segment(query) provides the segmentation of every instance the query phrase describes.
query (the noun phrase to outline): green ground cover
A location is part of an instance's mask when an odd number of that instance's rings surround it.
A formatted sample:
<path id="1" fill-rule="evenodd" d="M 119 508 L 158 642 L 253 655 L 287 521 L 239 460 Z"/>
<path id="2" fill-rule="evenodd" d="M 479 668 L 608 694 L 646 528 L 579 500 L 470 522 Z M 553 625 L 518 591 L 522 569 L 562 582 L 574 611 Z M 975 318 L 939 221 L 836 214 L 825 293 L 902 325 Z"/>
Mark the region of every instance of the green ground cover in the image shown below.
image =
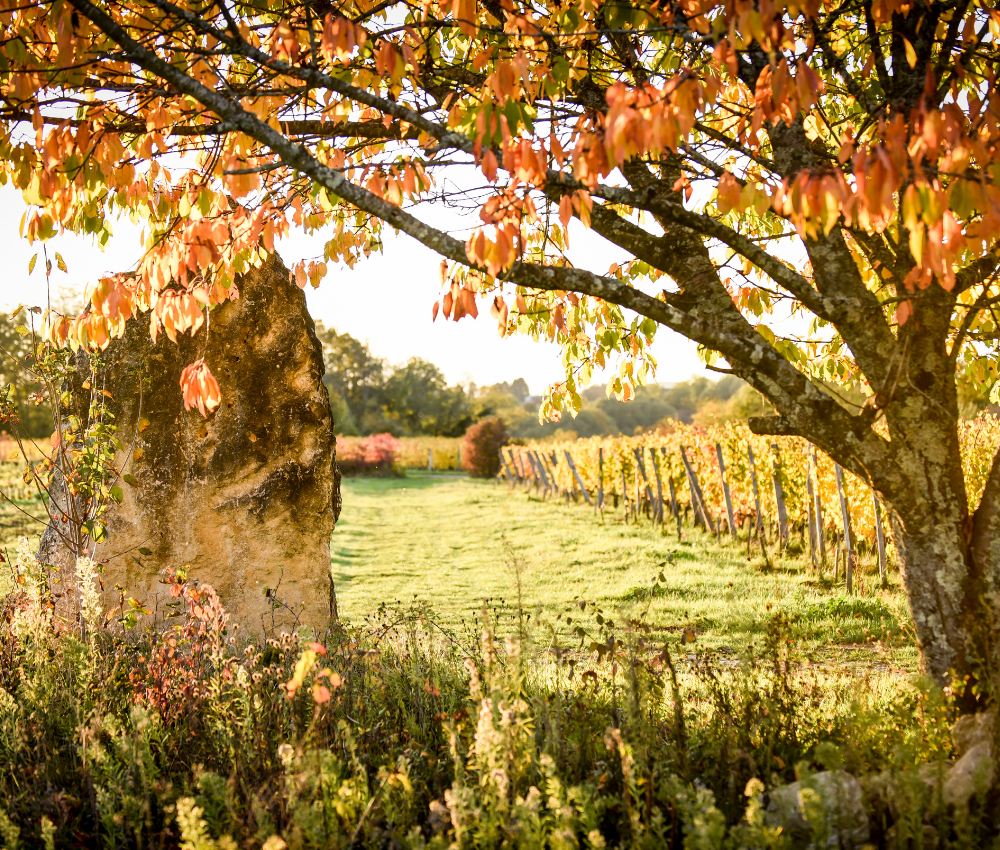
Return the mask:
<path id="1" fill-rule="evenodd" d="M 90 608 L 79 631 L 56 630 L 43 594 L 46 578 L 27 546 L 18 555 L 19 582 L 0 601 L 0 847 L 52 847 L 352 850 L 479 848 L 792 848 L 828 845 L 826 809 L 817 803 L 797 832 L 765 822 L 761 795 L 819 771 L 841 767 L 865 783 L 872 846 L 917 847 L 930 829 L 942 847 L 996 846 L 992 796 L 976 794 L 952 808 L 924 778 L 955 755 L 948 729 L 956 714 L 947 695 L 910 674 L 915 664 L 899 582 L 881 590 L 867 565 L 851 598 L 793 556 L 765 572 L 761 556 L 688 530 L 682 541 L 647 523 L 628 524 L 611 511 L 600 521 L 586 506 L 547 502 L 491 482 L 417 473 L 404 479 L 344 481 L 344 512 L 332 542 L 342 621 L 320 635 L 280 634 L 261 640 L 231 629 L 208 587 L 175 583 L 178 619 L 168 633 L 103 628 L 99 611 Z"/>
<path id="2" fill-rule="evenodd" d="M 486 602 L 490 608 L 513 617 L 519 597 L 526 611 L 543 610 L 550 620 L 561 614 L 561 630 L 567 634 L 579 621 L 579 601 L 594 603 L 603 616 L 624 623 L 644 619 L 656 639 L 692 628 L 701 647 L 736 653 L 765 631 L 774 616 L 785 614 L 806 649 L 901 670 L 914 670 L 916 660 L 905 601 L 896 575 L 883 590 L 871 562 L 863 561 L 853 597 L 811 568 L 804 557 L 778 557 L 773 572 L 765 569 L 759 549 L 723 542 L 686 526 L 683 539 L 644 520 L 626 525 L 620 511 L 606 511 L 603 521 L 587 506 L 548 500 L 491 482 L 412 472 L 402 479 L 353 478 L 344 480 L 344 509 L 333 538 L 332 562 L 341 615 L 356 623 L 385 603 L 424 603 L 448 626 L 472 620 Z"/>

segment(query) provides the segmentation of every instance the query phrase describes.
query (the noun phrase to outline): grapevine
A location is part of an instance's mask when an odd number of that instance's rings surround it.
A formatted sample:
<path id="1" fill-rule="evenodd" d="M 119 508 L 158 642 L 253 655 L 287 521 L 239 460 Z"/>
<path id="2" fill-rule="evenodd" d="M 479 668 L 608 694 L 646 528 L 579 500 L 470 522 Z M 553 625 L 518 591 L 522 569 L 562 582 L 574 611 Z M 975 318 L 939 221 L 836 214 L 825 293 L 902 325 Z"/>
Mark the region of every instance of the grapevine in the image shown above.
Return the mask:
<path id="1" fill-rule="evenodd" d="M 774 479 L 779 478 L 789 521 L 802 529 L 809 518 L 807 487 L 811 446 L 803 439 L 794 437 L 765 437 L 752 434 L 745 423 L 731 422 L 708 427 L 678 423 L 639 436 L 597 437 L 564 442 L 539 441 L 505 447 L 503 476 L 518 479 L 522 474 L 532 482 L 535 478 L 529 452 L 544 459 L 553 485 L 560 493 L 577 494 L 580 488 L 567 459 L 567 453 L 592 500 L 601 492 L 605 506 L 621 502 L 630 507 L 643 501 L 647 485 L 656 499 L 656 473 L 660 476 L 662 498 L 669 513 L 669 480 L 673 485 L 680 508 L 695 512 L 681 455 L 682 447 L 697 477 L 710 515 L 726 524 L 727 514 L 716 446 L 721 446 L 737 529 L 756 516 L 748 448 L 752 448 L 761 504 L 761 515 L 765 521 L 778 515 Z M 963 470 L 971 499 L 978 499 L 1000 442 L 1000 417 L 988 412 L 960 424 Z M 875 501 L 869 484 L 844 470 L 843 487 L 849 510 L 852 538 L 874 548 L 876 533 Z M 828 538 L 842 540 L 844 532 L 834 462 L 817 450 L 815 484 L 822 507 L 822 524 Z M 637 462 L 636 451 L 643 460 L 644 478 Z"/>

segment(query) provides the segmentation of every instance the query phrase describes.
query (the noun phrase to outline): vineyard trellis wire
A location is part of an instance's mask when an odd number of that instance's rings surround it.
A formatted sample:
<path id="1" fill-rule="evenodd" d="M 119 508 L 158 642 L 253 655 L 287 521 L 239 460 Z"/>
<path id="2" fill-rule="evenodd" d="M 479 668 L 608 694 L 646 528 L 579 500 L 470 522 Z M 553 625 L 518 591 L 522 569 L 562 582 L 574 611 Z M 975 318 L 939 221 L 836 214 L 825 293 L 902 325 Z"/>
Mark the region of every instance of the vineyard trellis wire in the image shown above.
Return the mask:
<path id="1" fill-rule="evenodd" d="M 887 563 L 895 555 L 890 535 L 885 534 L 883 509 L 869 485 L 837 465 L 801 438 L 754 436 L 745 423 L 731 422 L 705 428 L 678 422 L 666 429 L 630 437 L 596 437 L 565 442 L 531 442 L 524 445 L 508 445 L 501 450 L 501 479 L 569 500 L 583 498 L 603 514 L 606 509 L 623 510 L 626 521 L 644 516 L 667 527 L 667 517 L 675 519 L 679 536 L 683 519 L 721 537 L 724 532 L 762 535 L 769 543 L 785 549 L 797 536 L 815 564 L 822 569 L 831 559 L 835 579 L 842 575 L 850 591 L 853 570 L 860 550 L 877 557 L 883 582 L 887 577 Z M 1000 416 L 986 413 L 960 423 L 963 469 L 971 505 L 978 502 L 1000 440 Z"/>

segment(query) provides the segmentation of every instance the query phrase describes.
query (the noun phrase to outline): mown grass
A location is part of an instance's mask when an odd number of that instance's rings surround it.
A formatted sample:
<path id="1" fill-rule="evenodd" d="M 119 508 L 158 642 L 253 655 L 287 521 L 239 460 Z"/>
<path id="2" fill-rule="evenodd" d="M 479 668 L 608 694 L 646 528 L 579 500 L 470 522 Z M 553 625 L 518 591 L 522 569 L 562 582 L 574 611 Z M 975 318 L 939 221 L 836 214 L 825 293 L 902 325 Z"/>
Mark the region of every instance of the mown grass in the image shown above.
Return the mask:
<path id="1" fill-rule="evenodd" d="M 549 500 L 502 485 L 455 476 L 430 475 L 412 471 L 403 479 L 345 479 L 344 508 L 332 541 L 332 567 L 342 616 L 358 622 L 384 602 L 426 602 L 446 624 L 455 625 L 479 612 L 484 604 L 509 617 L 518 606 L 562 616 L 563 631 L 572 631 L 574 613 L 580 600 L 595 604 L 605 616 L 624 622 L 643 616 L 656 638 L 692 629 L 700 646 L 733 652 L 763 634 L 772 618 L 783 613 L 807 649 L 912 671 L 917 663 L 906 603 L 896 575 L 882 589 L 872 563 L 865 562 L 856 581 L 856 595 L 849 597 L 830 579 L 830 569 L 821 577 L 801 555 L 775 558 L 773 570 L 766 570 L 759 548 L 723 541 L 686 526 L 679 542 L 675 527 L 661 529 L 644 519 L 626 524 L 621 511 L 606 510 L 602 519 L 586 505 Z"/>

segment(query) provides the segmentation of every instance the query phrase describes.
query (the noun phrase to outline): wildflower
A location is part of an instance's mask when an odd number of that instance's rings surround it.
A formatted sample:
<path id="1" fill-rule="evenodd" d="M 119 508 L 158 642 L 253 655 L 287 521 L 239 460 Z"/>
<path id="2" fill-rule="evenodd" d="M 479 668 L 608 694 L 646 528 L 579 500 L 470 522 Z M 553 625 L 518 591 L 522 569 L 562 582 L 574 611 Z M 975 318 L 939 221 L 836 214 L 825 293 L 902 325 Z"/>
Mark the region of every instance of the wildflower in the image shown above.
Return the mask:
<path id="1" fill-rule="evenodd" d="M 37 559 L 35 548 L 25 536 L 18 539 L 16 560 L 14 565 L 17 583 L 21 586 L 24 596 L 24 605 L 15 612 L 11 628 L 14 636 L 23 639 L 33 634 L 37 636 L 43 629 L 45 619 L 42 603 L 42 594 L 44 587 L 44 579 L 41 566 Z"/>
<path id="2" fill-rule="evenodd" d="M 98 579 L 96 565 L 92 558 L 84 556 L 78 558 L 76 566 L 81 618 L 88 630 L 94 632 L 99 628 L 102 609 L 98 587 Z"/>

